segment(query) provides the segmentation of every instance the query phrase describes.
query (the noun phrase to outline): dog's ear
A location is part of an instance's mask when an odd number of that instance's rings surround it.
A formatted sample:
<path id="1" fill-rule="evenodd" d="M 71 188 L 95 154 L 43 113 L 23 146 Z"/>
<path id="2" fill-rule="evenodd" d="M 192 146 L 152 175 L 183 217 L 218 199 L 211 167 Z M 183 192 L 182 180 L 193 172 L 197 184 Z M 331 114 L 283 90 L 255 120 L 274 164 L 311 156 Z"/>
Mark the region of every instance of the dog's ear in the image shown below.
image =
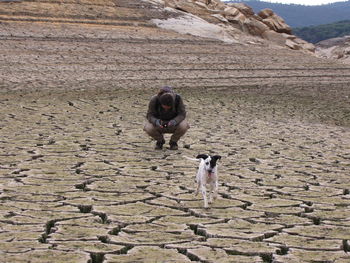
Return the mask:
<path id="1" fill-rule="evenodd" d="M 216 155 L 211 157 L 213 158 L 211 159 L 217 160 L 221 159 L 221 156 L 220 155 Z"/>
<path id="2" fill-rule="evenodd" d="M 196 159 L 201 159 L 202 158 L 204 160 L 208 158 L 208 155 L 202 154 L 198 154 L 200 155 L 197 155 Z"/>

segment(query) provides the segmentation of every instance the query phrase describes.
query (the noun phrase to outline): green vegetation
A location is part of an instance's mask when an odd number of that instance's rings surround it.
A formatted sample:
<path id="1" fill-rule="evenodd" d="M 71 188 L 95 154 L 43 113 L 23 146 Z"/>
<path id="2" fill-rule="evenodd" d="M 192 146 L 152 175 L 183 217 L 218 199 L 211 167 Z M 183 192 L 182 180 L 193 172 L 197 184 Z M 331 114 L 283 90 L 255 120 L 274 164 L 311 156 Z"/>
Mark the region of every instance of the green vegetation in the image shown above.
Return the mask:
<path id="1" fill-rule="evenodd" d="M 293 28 L 300 27 L 312 26 L 328 24 L 344 20 L 349 20 L 350 8 L 350 0 L 343 2 L 337 2 L 332 4 L 328 4 L 315 6 L 311 6 L 291 4 L 286 4 L 274 3 L 256 0 L 237 0 L 235 1 L 232 0 L 224 2 L 228 3 L 244 3 L 253 8 L 254 12 L 257 13 L 263 9 L 267 8 L 271 9 L 285 20 L 287 24 Z"/>
<path id="2" fill-rule="evenodd" d="M 323 25 L 298 28 L 293 29 L 293 33 L 299 37 L 307 41 L 312 43 L 316 43 L 326 39 L 345 36 L 350 34 L 350 20 L 344 20 L 346 21 L 342 21 L 330 24 Z"/>

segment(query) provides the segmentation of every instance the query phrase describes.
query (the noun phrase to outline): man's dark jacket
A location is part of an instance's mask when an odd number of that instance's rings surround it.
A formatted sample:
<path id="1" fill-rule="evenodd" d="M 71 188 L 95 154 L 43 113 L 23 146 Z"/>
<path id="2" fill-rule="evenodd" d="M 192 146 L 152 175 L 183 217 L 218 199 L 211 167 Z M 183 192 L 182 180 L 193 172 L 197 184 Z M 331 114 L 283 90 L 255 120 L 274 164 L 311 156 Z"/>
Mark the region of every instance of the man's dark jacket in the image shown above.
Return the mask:
<path id="1" fill-rule="evenodd" d="M 177 124 L 178 124 L 185 119 L 186 115 L 185 105 L 184 104 L 182 99 L 180 95 L 174 93 L 170 93 L 173 95 L 173 100 L 174 102 L 171 108 L 167 111 L 163 109 L 159 101 L 159 96 L 157 95 L 153 96 L 150 101 L 146 117 L 150 123 L 154 124 L 155 125 L 156 124 L 156 120 L 159 119 L 163 121 L 169 121 L 173 119 L 175 120 Z"/>

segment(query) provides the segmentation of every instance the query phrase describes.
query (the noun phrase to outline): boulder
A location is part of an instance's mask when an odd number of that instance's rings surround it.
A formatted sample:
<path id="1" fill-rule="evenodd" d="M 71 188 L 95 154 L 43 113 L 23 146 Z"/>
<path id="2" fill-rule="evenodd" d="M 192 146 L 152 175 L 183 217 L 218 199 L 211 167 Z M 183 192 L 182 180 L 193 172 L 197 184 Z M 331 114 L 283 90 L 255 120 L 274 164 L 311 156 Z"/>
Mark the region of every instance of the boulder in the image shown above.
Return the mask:
<path id="1" fill-rule="evenodd" d="M 241 25 L 243 25 L 245 21 L 247 18 L 240 10 L 234 7 L 226 7 L 223 12 L 223 16 L 230 22 L 237 23 Z"/>
<path id="2" fill-rule="evenodd" d="M 290 48 L 294 50 L 300 50 L 301 48 L 301 46 L 292 40 L 291 39 L 287 39 L 285 42 L 285 45 Z"/>
<path id="3" fill-rule="evenodd" d="M 201 15 L 205 15 L 208 13 L 204 7 L 205 6 L 201 7 L 199 5 L 194 2 L 186 0 L 166 0 L 165 3 L 166 6 L 179 10 L 196 15 L 201 16 Z"/>
<path id="4" fill-rule="evenodd" d="M 279 45 L 284 46 L 286 44 L 286 40 L 287 40 L 286 36 L 283 34 L 278 33 L 272 30 L 266 30 L 262 35 L 263 38 L 275 43 Z"/>
<path id="5" fill-rule="evenodd" d="M 237 9 L 241 12 L 246 16 L 248 17 L 256 15 L 255 14 L 255 13 L 252 8 L 247 5 L 243 3 L 231 3 L 227 4 L 227 6 L 236 8 Z"/>
<path id="6" fill-rule="evenodd" d="M 229 16 L 236 17 L 238 15 L 242 14 L 237 8 L 229 6 L 230 7 L 226 7 L 224 10 L 224 14 L 225 16 Z"/>
<path id="7" fill-rule="evenodd" d="M 265 33 L 263 32 L 269 31 L 269 30 L 268 26 L 261 22 L 257 20 L 252 18 L 247 18 L 249 19 L 246 19 L 243 25 L 244 30 L 254 36 L 260 36 L 260 37 Z"/>
<path id="8" fill-rule="evenodd" d="M 264 9 L 258 13 L 258 16 L 263 19 L 262 20 L 270 29 L 275 31 L 279 33 L 283 33 L 292 34 L 292 30 L 290 26 L 285 23 L 284 19 L 277 15 L 270 9 Z"/>
<path id="9" fill-rule="evenodd" d="M 265 19 L 273 16 L 274 14 L 273 10 L 267 8 L 262 10 L 257 14 L 263 19 Z"/>
<path id="10" fill-rule="evenodd" d="M 225 8 L 226 7 L 225 3 L 224 3 L 219 0 L 198 0 L 195 2 L 203 2 L 207 7 L 208 8 L 212 10 L 221 10 Z"/>
<path id="11" fill-rule="evenodd" d="M 303 49 L 304 49 L 306 50 L 314 53 L 316 49 L 315 45 L 311 43 L 305 41 L 304 45 L 303 43 L 302 45 Z"/>
<path id="12" fill-rule="evenodd" d="M 293 38 L 293 41 L 300 46 L 300 49 L 307 50 L 313 52 L 315 52 L 315 45 L 297 37 Z"/>
<path id="13" fill-rule="evenodd" d="M 304 50 L 312 52 L 315 52 L 315 47 L 314 45 L 303 40 L 293 35 L 291 35 L 283 33 L 278 33 L 272 30 L 268 30 L 263 33 L 262 37 L 277 44 L 282 46 L 286 46 L 294 50 Z"/>

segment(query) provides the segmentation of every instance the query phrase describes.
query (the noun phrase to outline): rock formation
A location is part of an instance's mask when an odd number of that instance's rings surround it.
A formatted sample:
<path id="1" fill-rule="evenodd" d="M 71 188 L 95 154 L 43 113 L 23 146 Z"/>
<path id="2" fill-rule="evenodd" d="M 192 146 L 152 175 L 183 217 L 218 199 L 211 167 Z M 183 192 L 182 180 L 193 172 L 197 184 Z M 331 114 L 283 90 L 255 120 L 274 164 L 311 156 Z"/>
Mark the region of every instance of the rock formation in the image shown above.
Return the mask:
<path id="1" fill-rule="evenodd" d="M 238 29 L 245 33 L 271 41 L 279 45 L 288 47 L 295 50 L 305 50 L 313 52 L 315 51 L 315 46 L 293 35 L 290 26 L 287 25 L 283 19 L 276 14 L 270 9 L 265 9 L 256 14 L 254 12 L 252 8 L 242 3 L 224 3 L 219 0 L 208 1 L 204 0 L 159 0 L 159 2 L 163 2 L 165 6 L 173 8 L 188 13 L 195 15 L 211 23 L 217 24 L 223 27 Z M 228 30 L 232 36 L 232 31 Z"/>

